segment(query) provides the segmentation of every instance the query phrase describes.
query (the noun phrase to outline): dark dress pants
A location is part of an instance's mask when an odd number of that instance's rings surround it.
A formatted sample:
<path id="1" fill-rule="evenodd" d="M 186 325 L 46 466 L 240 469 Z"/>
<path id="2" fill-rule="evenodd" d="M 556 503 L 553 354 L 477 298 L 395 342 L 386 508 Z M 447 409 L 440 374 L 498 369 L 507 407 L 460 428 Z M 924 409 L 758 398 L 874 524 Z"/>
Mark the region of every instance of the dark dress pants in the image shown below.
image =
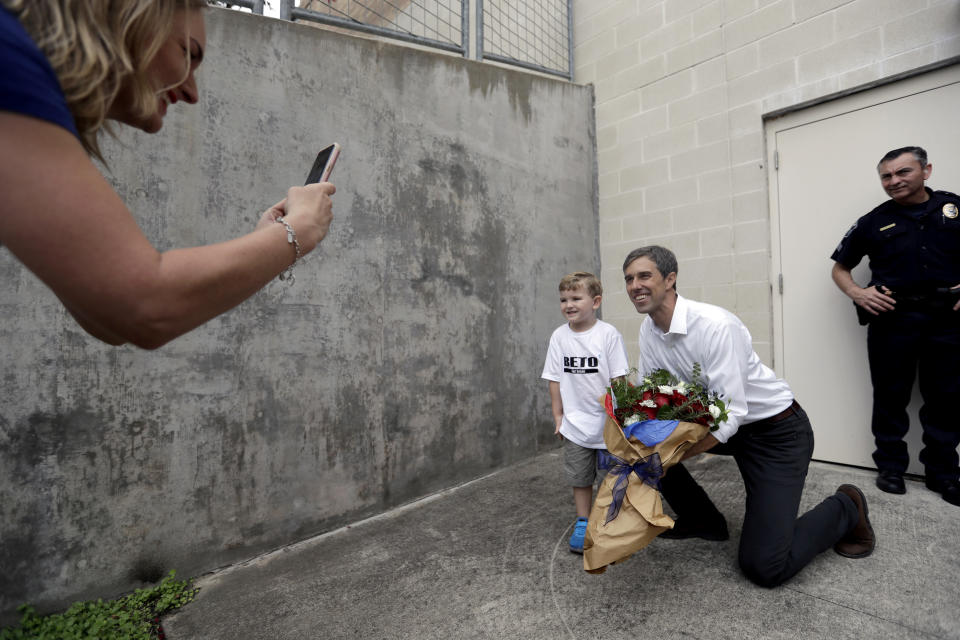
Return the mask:
<path id="1" fill-rule="evenodd" d="M 797 519 L 797 514 L 809 463 L 813 450 L 813 433 L 806 413 L 798 406 L 794 414 L 776 422 L 761 421 L 745 425 L 726 443 L 715 446 L 708 452 L 733 455 L 742 476 L 746 493 L 746 505 L 739 550 L 739 564 L 745 575 L 756 584 L 767 587 L 777 586 L 792 577 L 817 555 L 831 547 L 855 525 L 859 517 L 857 507 L 847 495 L 834 494 Z M 721 516 L 707 495 L 681 463 L 671 468 L 661 480 L 661 493 L 679 517 L 690 523 L 703 523 L 706 527 Z"/>
<path id="2" fill-rule="evenodd" d="M 928 477 L 940 480 L 956 480 L 958 475 L 958 460 L 957 447 L 960 442 L 960 419 L 956 407 L 960 394 L 960 313 L 947 310 L 937 312 L 895 311 L 872 320 L 868 329 L 868 352 L 873 390 L 872 430 L 876 447 L 873 458 L 880 471 L 905 472 L 910 461 L 907 446 L 903 439 L 909 430 L 908 406 L 917 372 L 923 403 L 919 416 L 923 432 L 924 447 L 919 456 Z"/>

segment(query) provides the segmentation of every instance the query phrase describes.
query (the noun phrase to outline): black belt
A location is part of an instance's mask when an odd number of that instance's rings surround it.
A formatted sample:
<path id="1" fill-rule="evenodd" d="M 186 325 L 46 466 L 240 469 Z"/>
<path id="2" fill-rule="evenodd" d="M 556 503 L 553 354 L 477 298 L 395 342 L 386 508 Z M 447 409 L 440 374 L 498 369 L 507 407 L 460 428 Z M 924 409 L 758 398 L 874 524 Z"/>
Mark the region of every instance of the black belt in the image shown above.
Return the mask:
<path id="1" fill-rule="evenodd" d="M 897 301 L 896 308 L 902 310 L 934 311 L 951 309 L 960 297 L 960 289 L 954 290 L 949 287 L 897 290 L 892 290 L 889 295 Z M 890 290 L 886 285 L 878 284 L 875 287 L 879 290 L 885 289 Z"/>

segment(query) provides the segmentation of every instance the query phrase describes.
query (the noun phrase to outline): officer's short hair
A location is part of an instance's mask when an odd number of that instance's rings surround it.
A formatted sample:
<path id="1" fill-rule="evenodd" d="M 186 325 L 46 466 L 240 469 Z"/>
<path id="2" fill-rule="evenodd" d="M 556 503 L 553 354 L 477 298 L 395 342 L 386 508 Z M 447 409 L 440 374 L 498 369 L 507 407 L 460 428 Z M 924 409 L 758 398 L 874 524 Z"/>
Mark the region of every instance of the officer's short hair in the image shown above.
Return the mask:
<path id="1" fill-rule="evenodd" d="M 927 157 L 927 153 L 922 147 L 916 146 L 908 146 L 889 151 L 883 156 L 878 164 L 878 169 L 881 164 L 894 159 L 906 153 L 911 153 L 919 163 L 921 168 L 925 168 L 928 162 Z"/>
<path id="2" fill-rule="evenodd" d="M 650 259 L 654 263 L 661 274 L 664 278 L 671 273 L 678 273 L 678 264 L 675 254 L 667 248 L 657 245 L 651 245 L 635 249 L 628 254 L 624 261 L 622 269 L 625 271 L 629 265 L 637 259 L 645 257 Z M 673 289 L 676 290 L 676 283 L 674 283 Z"/>

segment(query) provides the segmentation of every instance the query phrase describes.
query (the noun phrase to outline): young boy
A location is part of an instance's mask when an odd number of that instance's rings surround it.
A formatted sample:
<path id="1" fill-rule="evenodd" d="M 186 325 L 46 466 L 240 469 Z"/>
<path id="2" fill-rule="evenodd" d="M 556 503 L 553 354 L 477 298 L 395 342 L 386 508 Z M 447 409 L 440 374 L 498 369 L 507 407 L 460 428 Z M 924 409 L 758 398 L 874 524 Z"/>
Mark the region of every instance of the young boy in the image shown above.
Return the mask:
<path id="1" fill-rule="evenodd" d="M 603 430 L 606 414 L 600 400 L 612 379 L 626 375 L 629 367 L 622 334 L 611 325 L 597 319 L 596 312 L 601 305 L 602 285 L 592 273 L 576 272 L 563 277 L 559 286 L 561 312 L 568 321 L 552 333 L 542 376 L 548 381 L 555 431 L 563 440 L 565 478 L 572 485 L 577 518 L 569 543 L 571 552 L 582 554 L 585 533 L 592 500 L 593 485 L 597 475 L 596 463 L 597 451 L 605 449 Z"/>

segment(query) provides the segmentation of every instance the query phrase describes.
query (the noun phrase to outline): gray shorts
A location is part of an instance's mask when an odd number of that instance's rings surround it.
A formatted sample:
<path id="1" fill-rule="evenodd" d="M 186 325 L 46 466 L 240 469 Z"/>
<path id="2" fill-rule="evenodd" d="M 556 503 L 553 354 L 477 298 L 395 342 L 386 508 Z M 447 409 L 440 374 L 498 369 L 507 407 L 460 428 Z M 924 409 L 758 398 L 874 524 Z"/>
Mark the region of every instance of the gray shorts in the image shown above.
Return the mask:
<path id="1" fill-rule="evenodd" d="M 569 485 L 575 487 L 582 487 L 593 486 L 598 477 L 603 477 L 607 472 L 597 470 L 597 452 L 603 450 L 584 447 L 564 438 L 563 443 L 563 453 L 564 461 L 563 465 L 564 477 Z"/>

